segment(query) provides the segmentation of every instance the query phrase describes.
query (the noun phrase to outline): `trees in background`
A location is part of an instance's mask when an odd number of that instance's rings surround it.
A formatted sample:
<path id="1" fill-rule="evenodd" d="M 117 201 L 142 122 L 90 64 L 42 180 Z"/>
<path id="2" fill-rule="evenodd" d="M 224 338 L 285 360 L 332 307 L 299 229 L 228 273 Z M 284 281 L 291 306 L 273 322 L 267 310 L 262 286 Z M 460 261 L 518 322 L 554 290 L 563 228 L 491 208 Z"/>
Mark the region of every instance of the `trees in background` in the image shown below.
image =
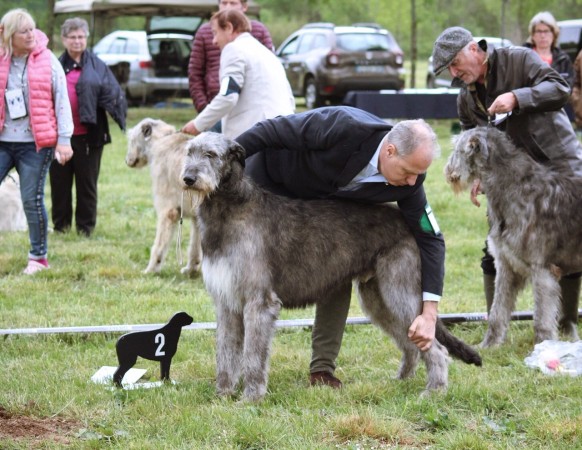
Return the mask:
<path id="1" fill-rule="evenodd" d="M 446 27 L 458 25 L 467 28 L 476 36 L 495 36 L 504 37 L 519 45 L 526 41 L 529 21 L 539 11 L 549 11 L 559 20 L 582 18 L 582 0 L 473 0 L 469 2 L 462 0 L 297 0 L 291 2 L 282 2 L 278 0 L 256 0 L 262 7 L 261 18 L 271 30 L 275 44 L 279 45 L 289 34 L 306 23 L 322 21 L 343 25 L 359 22 L 375 22 L 390 30 L 397 39 L 405 54 L 406 59 L 418 60 L 427 58 L 431 53 L 434 40 Z M 415 63 L 410 71 L 415 74 Z"/>
<path id="2" fill-rule="evenodd" d="M 411 55 L 412 39 L 412 5 L 415 5 L 417 25 L 417 50 L 419 58 L 426 58 L 431 52 L 433 41 L 444 28 L 455 25 L 464 26 L 476 35 L 504 36 L 517 44 L 524 42 L 527 35 L 527 26 L 531 17 L 538 12 L 548 10 L 559 20 L 582 18 L 582 0 L 473 0 L 469 2 L 465 0 L 297 0 L 290 2 L 283 2 L 279 0 L 256 0 L 262 7 L 261 18 L 269 27 L 277 44 L 299 27 L 308 22 L 325 21 L 343 25 L 358 22 L 375 22 L 387 28 L 393 33 L 407 55 Z M 502 24 L 502 14 L 505 20 Z"/>
<path id="3" fill-rule="evenodd" d="M 254 0 L 262 7 L 261 19 L 271 30 L 275 44 L 279 45 L 289 34 L 308 22 L 326 21 L 344 25 L 356 22 L 375 22 L 387 28 L 393 33 L 408 57 L 416 53 L 418 58 L 426 58 L 431 52 L 433 41 L 443 29 L 449 26 L 458 25 L 466 27 L 476 35 L 503 36 L 520 45 L 527 37 L 527 26 L 532 16 L 540 11 L 548 10 L 559 20 L 582 18 L 582 0 L 470 0 L 408 0 L 295 0 L 291 1 L 271 0 Z M 24 7 L 32 13 L 42 30 L 50 26 L 52 6 L 55 0 L 4 0 L 0 9 L 0 15 L 15 7 Z M 132 24 L 139 24 L 143 22 L 117 19 L 117 27 L 130 28 Z M 416 37 L 414 40 L 412 30 L 413 8 L 416 21 Z M 58 29 L 60 23 L 58 19 L 54 29 Z"/>

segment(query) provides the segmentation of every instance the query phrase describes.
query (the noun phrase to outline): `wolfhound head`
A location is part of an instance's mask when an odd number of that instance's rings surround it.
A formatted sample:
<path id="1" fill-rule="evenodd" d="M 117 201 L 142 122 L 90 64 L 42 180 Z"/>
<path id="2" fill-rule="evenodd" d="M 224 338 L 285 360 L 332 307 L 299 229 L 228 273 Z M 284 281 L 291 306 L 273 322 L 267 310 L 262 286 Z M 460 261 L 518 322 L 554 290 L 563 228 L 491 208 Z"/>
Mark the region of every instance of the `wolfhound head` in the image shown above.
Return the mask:
<path id="1" fill-rule="evenodd" d="M 180 178 L 183 183 L 184 189 L 195 192 L 202 198 L 220 189 L 227 189 L 239 182 L 243 175 L 245 160 L 245 151 L 240 145 L 221 134 L 210 132 L 205 132 L 187 142 L 187 153 Z"/>
<path id="2" fill-rule="evenodd" d="M 453 140 L 454 149 L 449 157 L 444 169 L 444 173 L 447 181 L 451 186 L 455 193 L 459 193 L 469 187 L 474 181 L 482 178 L 484 167 L 489 156 L 487 127 L 479 127 L 464 132 Z"/>
<path id="3" fill-rule="evenodd" d="M 157 138 L 169 135 L 176 132 L 175 127 L 164 122 L 165 121 L 146 118 L 139 122 L 138 124 L 128 131 L 128 148 L 125 161 L 129 167 L 139 168 L 148 164 L 148 153 L 151 145 Z"/>

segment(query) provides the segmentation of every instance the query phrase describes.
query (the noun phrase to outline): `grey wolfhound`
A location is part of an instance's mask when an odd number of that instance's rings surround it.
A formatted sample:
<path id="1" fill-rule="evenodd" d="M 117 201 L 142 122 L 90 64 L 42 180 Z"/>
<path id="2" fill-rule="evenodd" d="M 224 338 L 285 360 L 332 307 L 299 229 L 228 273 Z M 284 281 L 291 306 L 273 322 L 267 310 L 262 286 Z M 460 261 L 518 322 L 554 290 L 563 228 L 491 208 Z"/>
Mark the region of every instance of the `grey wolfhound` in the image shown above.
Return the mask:
<path id="1" fill-rule="evenodd" d="M 559 276 L 582 271 L 582 177 L 573 175 L 572 169 L 566 161 L 552 161 L 544 164 L 534 161 L 524 150 L 516 148 L 504 133 L 494 128 L 479 127 L 462 133 L 457 140 L 445 168 L 445 177 L 457 194 L 479 179 L 487 199 L 490 230 L 487 240 L 489 250 L 495 259 L 496 275 L 494 299 L 488 322 L 488 329 L 481 345 L 485 347 L 498 345 L 504 341 L 517 295 L 531 278 L 534 300 L 534 333 L 536 343 L 557 337 L 560 291 Z M 578 338 L 575 326 L 569 331 L 573 339 Z"/>
<path id="2" fill-rule="evenodd" d="M 448 380 L 448 350 L 451 355 L 480 366 L 481 360 L 477 352 L 449 333 L 442 323 L 437 324 L 437 340 L 428 351 L 421 353 L 407 337 L 407 330 L 421 308 L 420 259 L 416 243 L 398 210 L 388 206 L 374 206 L 339 200 L 302 200 L 280 197 L 264 190 L 244 175 L 245 150 L 237 143 L 215 133 L 204 133 L 190 141 L 181 177 L 184 185 L 200 205 L 198 210 L 203 252 L 202 271 L 205 285 L 214 300 L 217 319 L 217 388 L 219 395 L 234 395 L 242 371 L 245 400 L 258 401 L 266 394 L 270 350 L 277 318 L 282 307 L 297 308 L 316 303 L 327 290 L 354 278 L 363 309 L 374 323 L 394 337 L 403 354 L 398 377 L 405 378 L 414 375 L 419 356 L 425 361 L 428 373 L 427 390 L 446 388 Z"/>
<path id="3" fill-rule="evenodd" d="M 187 265 L 180 271 L 190 276 L 196 275 L 200 268 L 201 252 L 197 221 L 195 212 L 187 202 L 182 212 L 182 197 L 183 189 L 178 177 L 183 165 L 183 160 L 186 154 L 185 144 L 191 136 L 176 132 L 176 128 L 160 120 L 145 118 L 128 132 L 128 147 L 126 157 L 126 163 L 129 167 L 140 168 L 149 164 L 152 182 L 153 197 L 157 218 L 156 236 L 151 250 L 149 262 L 144 273 L 159 272 L 169 248 L 173 235 L 181 216 L 190 218 L 191 222 Z"/>

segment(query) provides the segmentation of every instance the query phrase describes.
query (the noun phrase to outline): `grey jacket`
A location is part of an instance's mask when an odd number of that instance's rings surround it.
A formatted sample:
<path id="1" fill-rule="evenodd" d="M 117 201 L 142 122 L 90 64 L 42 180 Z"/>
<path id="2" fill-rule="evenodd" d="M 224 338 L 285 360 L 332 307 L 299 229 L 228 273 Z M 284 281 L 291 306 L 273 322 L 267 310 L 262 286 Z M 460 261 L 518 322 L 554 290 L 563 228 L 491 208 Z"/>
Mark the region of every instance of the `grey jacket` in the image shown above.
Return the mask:
<path id="1" fill-rule="evenodd" d="M 565 80 L 553 69 L 541 60 L 537 54 L 529 49 L 521 47 L 508 47 L 493 50 L 489 52 L 487 80 L 486 86 L 480 97 L 475 84 L 462 87 L 457 100 L 458 111 L 462 129 L 468 129 L 489 124 L 486 110 L 499 95 L 509 92 L 513 93 L 517 100 L 518 106 L 507 119 L 498 126 L 505 131 L 517 146 L 525 149 L 537 160 L 542 162 L 553 159 L 564 158 L 572 160 L 572 165 L 578 167 L 582 157 L 582 149 L 563 106 L 568 102 L 570 95 L 570 88 Z"/>

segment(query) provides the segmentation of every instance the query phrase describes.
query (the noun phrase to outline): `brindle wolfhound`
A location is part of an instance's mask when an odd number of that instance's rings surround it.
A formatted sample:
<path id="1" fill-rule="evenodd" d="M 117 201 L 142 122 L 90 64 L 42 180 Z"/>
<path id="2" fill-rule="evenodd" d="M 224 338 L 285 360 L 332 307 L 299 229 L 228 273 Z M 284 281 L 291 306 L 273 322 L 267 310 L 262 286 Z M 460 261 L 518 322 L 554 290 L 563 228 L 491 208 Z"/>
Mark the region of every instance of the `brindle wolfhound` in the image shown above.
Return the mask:
<path id="1" fill-rule="evenodd" d="M 374 323 L 393 336 L 403 353 L 398 378 L 413 376 L 419 356 L 427 365 L 427 390 L 446 388 L 448 380 L 448 350 L 453 355 L 480 366 L 482 360 L 474 350 L 451 335 L 440 321 L 437 326 L 437 339 L 428 351 L 421 353 L 407 337 L 408 328 L 421 309 L 420 258 L 416 243 L 398 210 L 388 206 L 375 206 L 340 200 L 300 200 L 281 197 L 259 188 L 250 178 L 243 176 L 245 152 L 240 145 L 216 133 L 204 133 L 190 141 L 181 178 L 186 189 L 193 193 L 200 205 L 198 210 L 203 252 L 202 272 L 206 288 L 214 299 L 217 318 L 217 388 L 219 395 L 233 395 L 242 372 L 245 400 L 258 401 L 266 394 L 269 356 L 276 320 L 282 307 L 296 308 L 315 303 L 325 292 L 354 278 L 363 309 Z"/>
<path id="2" fill-rule="evenodd" d="M 187 265 L 180 271 L 191 276 L 196 275 L 200 268 L 201 252 L 197 222 L 194 210 L 186 203 L 183 212 L 181 208 L 183 189 L 178 177 L 183 165 L 183 160 L 186 153 L 185 146 L 187 141 L 191 136 L 177 132 L 174 127 L 162 121 L 148 118 L 141 121 L 128 132 L 128 148 L 126 156 L 126 163 L 129 167 L 140 168 L 149 164 L 151 175 L 154 205 L 157 216 L 156 236 L 151 251 L 149 263 L 144 272 L 160 272 L 175 230 L 181 215 L 191 219 L 190 236 Z"/>
<path id="3" fill-rule="evenodd" d="M 582 177 L 574 174 L 572 167 L 565 161 L 551 161 L 543 164 L 535 161 L 524 150 L 516 148 L 504 133 L 494 128 L 479 127 L 465 132 L 458 138 L 445 168 L 446 179 L 457 193 L 469 187 L 475 180 L 479 180 L 487 199 L 487 209 L 490 231 L 487 239 L 489 251 L 495 258 L 496 273 L 494 300 L 489 318 L 488 329 L 481 345 L 487 347 L 500 344 L 504 341 L 518 292 L 522 290 L 527 280 L 531 278 L 534 300 L 534 326 L 535 342 L 557 338 L 557 320 L 560 309 L 559 276 L 582 271 Z M 571 338 L 578 338 L 575 325 L 566 330 Z"/>

